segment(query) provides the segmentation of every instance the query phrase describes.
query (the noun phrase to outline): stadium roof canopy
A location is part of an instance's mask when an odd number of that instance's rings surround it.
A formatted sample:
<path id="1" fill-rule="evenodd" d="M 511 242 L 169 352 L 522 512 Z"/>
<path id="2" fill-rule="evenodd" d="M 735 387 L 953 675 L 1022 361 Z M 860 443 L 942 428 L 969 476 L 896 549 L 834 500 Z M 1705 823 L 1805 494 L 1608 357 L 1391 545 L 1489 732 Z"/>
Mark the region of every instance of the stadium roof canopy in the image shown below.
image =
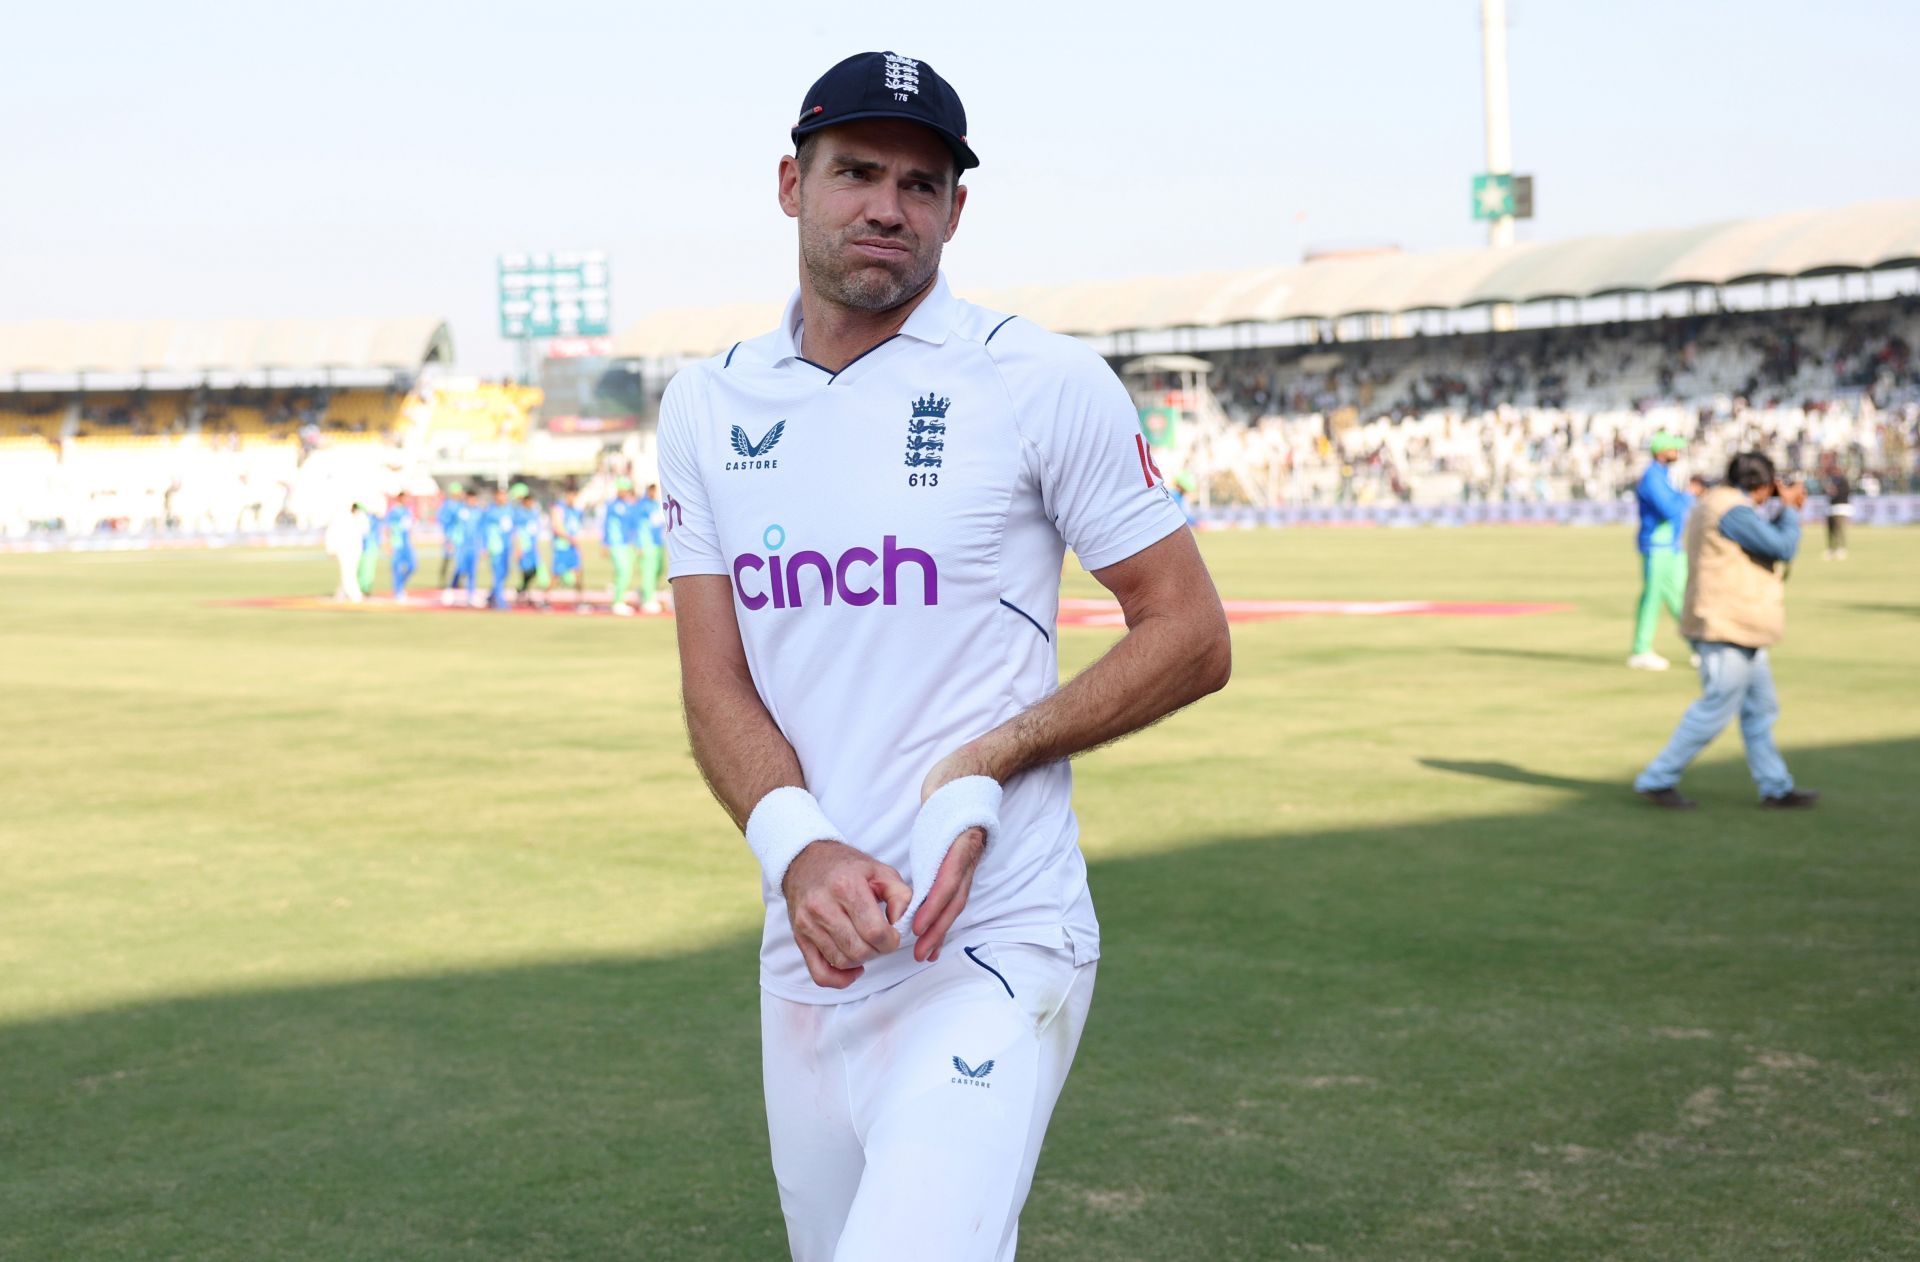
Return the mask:
<path id="1" fill-rule="evenodd" d="M 451 362 L 454 349 L 446 323 L 434 318 L 378 319 L 353 318 L 229 321 L 79 322 L 55 320 L 0 323 L 0 390 L 187 388 L 204 384 L 215 386 L 387 385 L 416 374 L 427 364 Z"/>
<path id="2" fill-rule="evenodd" d="M 1085 335 L 1452 309 L 1832 274 L 1920 264 L 1920 198 L 1667 229 L 1488 248 L 1323 259 L 1292 266 L 968 292 L 966 296 L 996 310 L 1019 314 L 1057 331 Z M 714 353 L 774 327 L 782 305 L 770 304 L 656 312 L 623 331 L 615 341 L 616 354 L 644 359 Z"/>

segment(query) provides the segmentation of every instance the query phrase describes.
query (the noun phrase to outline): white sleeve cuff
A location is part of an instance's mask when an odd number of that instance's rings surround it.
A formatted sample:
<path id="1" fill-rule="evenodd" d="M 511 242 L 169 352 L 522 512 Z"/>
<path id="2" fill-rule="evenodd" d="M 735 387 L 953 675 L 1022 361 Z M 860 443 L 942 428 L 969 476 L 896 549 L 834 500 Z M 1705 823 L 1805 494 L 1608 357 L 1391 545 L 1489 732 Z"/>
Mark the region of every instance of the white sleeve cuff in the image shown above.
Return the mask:
<path id="1" fill-rule="evenodd" d="M 816 799 L 805 789 L 793 786 L 783 786 L 770 791 L 757 803 L 748 820 L 745 832 L 748 844 L 760 864 L 766 880 L 775 892 L 781 891 L 785 872 L 799 852 L 816 840 L 844 842 L 845 838 L 828 820 Z"/>
<path id="2" fill-rule="evenodd" d="M 957 779 L 936 790 L 921 807 L 911 829 L 909 845 L 909 869 L 906 878 L 913 891 L 909 906 L 894 926 L 906 938 L 912 937 L 911 923 L 926 898 L 950 848 L 961 834 L 974 826 L 984 829 L 989 845 L 999 828 L 998 809 L 1004 792 L 1000 783 L 989 777 L 976 775 Z"/>

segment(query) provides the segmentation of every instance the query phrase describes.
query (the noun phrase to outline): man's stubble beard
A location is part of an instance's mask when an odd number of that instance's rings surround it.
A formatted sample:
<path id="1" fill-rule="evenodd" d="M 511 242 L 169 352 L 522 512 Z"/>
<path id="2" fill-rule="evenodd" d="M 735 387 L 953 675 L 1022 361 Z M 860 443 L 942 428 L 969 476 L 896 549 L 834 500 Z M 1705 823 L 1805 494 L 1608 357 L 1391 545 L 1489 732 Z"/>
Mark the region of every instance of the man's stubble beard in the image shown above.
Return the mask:
<path id="1" fill-rule="evenodd" d="M 939 267 L 943 243 L 935 239 L 927 251 L 913 250 L 902 273 L 872 262 L 849 267 L 844 253 L 846 241 L 808 222 L 802 205 L 800 238 L 802 263 L 815 291 L 821 296 L 846 308 L 868 312 L 883 312 L 895 308 L 926 289 Z M 845 237 L 887 235 L 860 228 L 846 229 Z M 912 248 L 911 238 L 902 234 L 893 238 Z"/>

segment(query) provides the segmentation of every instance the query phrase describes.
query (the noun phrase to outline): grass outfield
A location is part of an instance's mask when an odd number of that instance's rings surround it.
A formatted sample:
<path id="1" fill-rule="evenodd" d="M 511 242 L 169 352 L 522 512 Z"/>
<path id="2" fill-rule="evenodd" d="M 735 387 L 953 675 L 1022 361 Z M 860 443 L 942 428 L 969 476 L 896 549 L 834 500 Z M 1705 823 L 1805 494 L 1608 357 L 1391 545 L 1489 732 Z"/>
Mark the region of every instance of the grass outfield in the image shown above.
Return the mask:
<path id="1" fill-rule="evenodd" d="M 1690 672 L 1631 674 L 1622 667 L 1637 571 L 1622 531 L 1306 531 L 1211 535 L 1203 543 L 1225 593 L 1242 597 L 1571 601 L 1575 612 L 1511 618 L 1309 618 L 1239 625 L 1229 692 L 1080 765 L 1079 808 L 1107 943 L 1093 1015 L 1022 1225 L 1023 1260 L 1920 1257 L 1920 700 L 1920 531 L 1861 530 L 1845 565 L 1805 559 L 1791 581 L 1780 740 L 1798 779 L 1829 794 L 1809 815 L 1757 811 L 1732 733 L 1688 777 L 1698 814 L 1658 813 L 1625 788 L 1696 691 Z M 318 553 L 0 556 L 0 696 L 0 1256 L 9 1259 L 752 1259 L 784 1256 L 757 1081 L 755 870 L 685 754 L 668 621 L 474 616 L 366 616 L 219 607 L 217 599 L 328 590 L 333 570 Z M 1113 634 L 1067 630 L 1062 657 L 1077 669 Z"/>

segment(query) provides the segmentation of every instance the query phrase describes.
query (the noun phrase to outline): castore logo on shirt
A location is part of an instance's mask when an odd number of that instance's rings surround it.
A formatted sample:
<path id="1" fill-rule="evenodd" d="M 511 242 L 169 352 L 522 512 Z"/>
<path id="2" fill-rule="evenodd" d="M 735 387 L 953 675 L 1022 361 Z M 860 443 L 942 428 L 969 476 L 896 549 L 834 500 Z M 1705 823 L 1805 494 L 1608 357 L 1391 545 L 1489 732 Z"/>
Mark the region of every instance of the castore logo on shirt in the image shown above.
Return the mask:
<path id="1" fill-rule="evenodd" d="M 726 462 L 726 469 L 731 470 L 777 468 L 778 460 L 763 459 L 779 442 L 784 432 L 785 419 L 775 423 L 757 443 L 750 440 L 748 433 L 740 425 L 733 425 L 731 432 L 731 447 L 741 459 Z"/>

